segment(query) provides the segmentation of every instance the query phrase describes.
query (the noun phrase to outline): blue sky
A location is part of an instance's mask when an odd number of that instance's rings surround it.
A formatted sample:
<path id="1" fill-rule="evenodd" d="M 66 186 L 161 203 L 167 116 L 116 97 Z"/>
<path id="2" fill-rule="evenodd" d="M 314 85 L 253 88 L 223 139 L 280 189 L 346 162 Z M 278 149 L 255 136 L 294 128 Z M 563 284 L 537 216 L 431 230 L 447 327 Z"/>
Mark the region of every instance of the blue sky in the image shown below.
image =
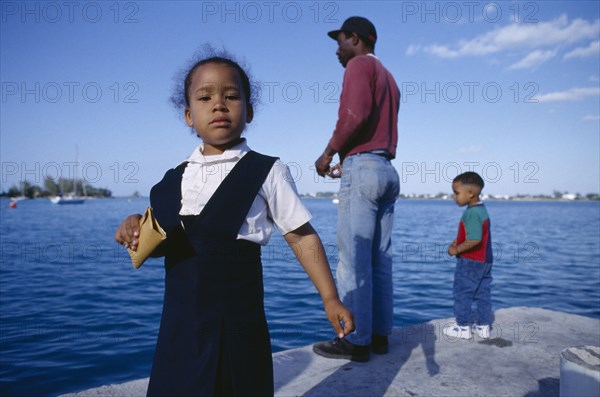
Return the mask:
<path id="1" fill-rule="evenodd" d="M 324 148 L 335 125 L 343 71 L 335 55 L 336 45 L 325 33 L 339 27 L 345 18 L 356 14 L 372 19 L 380 35 L 375 52 L 394 75 L 403 94 L 400 111 L 398 156 L 394 163 L 400 174 L 403 194 L 450 192 L 450 180 L 459 172 L 474 170 L 483 175 L 488 194 L 551 193 L 556 190 L 585 194 L 600 191 L 600 13 L 598 1 L 449 2 L 395 1 L 372 2 L 336 1 L 193 2 L 129 1 L 20 2 L 1 1 L 0 67 L 1 81 L 0 153 L 2 169 L 0 190 L 6 190 L 24 180 L 41 185 L 44 177 L 71 176 L 76 160 L 85 179 L 97 187 L 108 187 L 116 195 L 128 195 L 137 190 L 145 196 L 166 170 L 184 160 L 198 143 L 169 101 L 175 74 L 203 43 L 225 48 L 249 65 L 263 92 L 254 120 L 245 133 L 253 150 L 277 156 L 290 165 L 300 192 L 337 191 L 337 182 L 316 177 L 312 164 Z"/>

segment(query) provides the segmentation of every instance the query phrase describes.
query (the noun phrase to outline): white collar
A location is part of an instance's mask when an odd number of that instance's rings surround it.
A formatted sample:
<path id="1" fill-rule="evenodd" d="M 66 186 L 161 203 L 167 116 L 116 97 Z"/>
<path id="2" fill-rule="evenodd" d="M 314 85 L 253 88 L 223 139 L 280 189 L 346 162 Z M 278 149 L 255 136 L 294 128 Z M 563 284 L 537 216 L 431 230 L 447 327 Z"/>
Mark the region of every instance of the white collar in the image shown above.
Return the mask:
<path id="1" fill-rule="evenodd" d="M 198 145 L 186 160 L 191 163 L 208 164 L 233 161 L 238 160 L 251 150 L 247 144 L 246 138 L 242 138 L 244 139 L 238 144 L 227 150 L 221 154 L 205 156 L 203 152 L 204 145 L 202 144 Z"/>

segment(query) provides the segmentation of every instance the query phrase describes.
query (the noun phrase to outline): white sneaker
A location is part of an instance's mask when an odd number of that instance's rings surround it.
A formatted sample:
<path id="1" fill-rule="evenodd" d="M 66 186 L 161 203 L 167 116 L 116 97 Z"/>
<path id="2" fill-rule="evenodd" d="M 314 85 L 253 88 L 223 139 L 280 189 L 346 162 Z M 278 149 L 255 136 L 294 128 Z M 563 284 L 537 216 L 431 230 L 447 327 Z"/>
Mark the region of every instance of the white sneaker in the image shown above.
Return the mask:
<path id="1" fill-rule="evenodd" d="M 491 338 L 490 337 L 490 325 L 475 325 L 474 328 L 475 332 L 476 331 L 480 338 L 487 339 Z"/>
<path id="2" fill-rule="evenodd" d="M 458 324 L 454 323 L 442 329 L 443 334 L 455 338 L 468 339 L 472 338 L 471 326 L 459 326 Z"/>

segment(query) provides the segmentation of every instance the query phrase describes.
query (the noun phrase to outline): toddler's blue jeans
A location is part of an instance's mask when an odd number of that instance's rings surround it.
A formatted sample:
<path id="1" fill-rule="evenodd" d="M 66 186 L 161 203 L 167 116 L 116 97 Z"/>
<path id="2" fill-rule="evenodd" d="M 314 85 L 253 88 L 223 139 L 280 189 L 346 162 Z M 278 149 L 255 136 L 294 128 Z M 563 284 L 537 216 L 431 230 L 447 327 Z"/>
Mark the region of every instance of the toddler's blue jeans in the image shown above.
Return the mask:
<path id="1" fill-rule="evenodd" d="M 474 323 L 472 316 L 472 304 L 475 303 L 477 307 L 477 317 L 476 322 L 480 325 L 491 325 L 492 321 L 491 298 L 492 264 L 473 261 L 462 257 L 458 257 L 455 271 L 453 291 L 454 303 L 454 312 L 457 324 L 463 326 L 470 325 Z"/>
<path id="2" fill-rule="evenodd" d="M 372 334 L 390 335 L 393 324 L 392 248 L 391 239 L 395 203 L 400 191 L 399 178 L 394 167 L 386 157 L 371 153 L 361 153 L 344 158 L 343 171 L 340 186 L 337 231 L 339 259 L 336 275 L 339 294 L 342 301 L 354 314 L 356 331 L 345 338 L 350 342 L 359 345 L 370 345 Z"/>

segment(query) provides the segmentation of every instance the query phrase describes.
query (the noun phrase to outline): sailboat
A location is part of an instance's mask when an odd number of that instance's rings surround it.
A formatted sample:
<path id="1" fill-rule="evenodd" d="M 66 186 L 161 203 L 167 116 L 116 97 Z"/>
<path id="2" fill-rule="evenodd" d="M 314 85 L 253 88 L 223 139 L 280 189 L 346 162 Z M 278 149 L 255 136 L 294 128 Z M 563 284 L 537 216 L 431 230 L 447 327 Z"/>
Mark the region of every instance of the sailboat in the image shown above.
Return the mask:
<path id="1" fill-rule="evenodd" d="M 69 193 L 58 196 L 50 197 L 50 201 L 54 204 L 83 204 L 87 198 L 85 190 L 85 185 L 82 183 L 83 196 L 77 195 L 77 181 L 74 177 L 73 187 L 74 191 Z"/>
<path id="2" fill-rule="evenodd" d="M 17 202 L 29 199 L 25 194 L 25 192 L 26 182 L 21 182 L 21 194 L 20 196 L 12 197 L 10 198 L 11 202 Z"/>
<path id="3" fill-rule="evenodd" d="M 83 204 L 86 199 L 85 182 L 81 181 L 83 196 L 77 196 L 77 186 L 78 180 L 76 176 L 77 174 L 77 159 L 78 149 L 76 146 L 76 160 L 74 169 L 73 182 L 73 192 L 72 192 L 58 196 L 50 197 L 51 203 L 63 205 L 68 204 Z M 62 186 L 61 189 L 62 192 Z"/>
<path id="4" fill-rule="evenodd" d="M 83 204 L 85 201 L 85 197 L 77 196 L 73 194 L 68 194 L 70 195 L 67 195 L 51 197 L 50 200 L 53 204 L 62 204 L 60 205 L 69 204 Z"/>
<path id="5" fill-rule="evenodd" d="M 62 205 L 67 204 L 82 204 L 86 201 L 87 197 L 86 196 L 85 185 L 82 181 L 81 183 L 83 194 L 82 196 L 77 195 L 77 178 L 74 178 L 73 181 L 73 192 L 72 192 L 58 196 L 50 197 L 50 201 L 54 204 L 58 204 Z"/>

